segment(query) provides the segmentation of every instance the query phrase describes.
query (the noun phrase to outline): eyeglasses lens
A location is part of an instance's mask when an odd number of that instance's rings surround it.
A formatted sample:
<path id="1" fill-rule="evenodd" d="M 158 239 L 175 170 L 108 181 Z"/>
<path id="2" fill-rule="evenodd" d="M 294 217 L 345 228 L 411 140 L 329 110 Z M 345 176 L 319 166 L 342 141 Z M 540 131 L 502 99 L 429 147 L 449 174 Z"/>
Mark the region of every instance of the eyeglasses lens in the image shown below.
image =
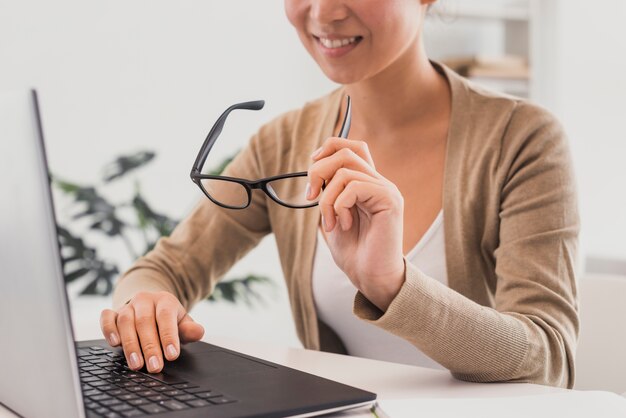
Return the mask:
<path id="1" fill-rule="evenodd" d="M 291 206 L 304 207 L 318 202 L 320 196 L 313 200 L 309 200 L 306 198 L 308 178 L 307 176 L 299 176 L 295 177 L 285 178 L 274 180 L 268 183 L 267 184 L 268 191 L 277 199 L 283 203 Z"/>
<path id="2" fill-rule="evenodd" d="M 242 185 L 236 182 L 218 179 L 201 179 L 201 185 L 204 191 L 216 201 L 226 206 L 237 208 L 247 207 L 248 202 L 248 193 L 246 188 Z"/>

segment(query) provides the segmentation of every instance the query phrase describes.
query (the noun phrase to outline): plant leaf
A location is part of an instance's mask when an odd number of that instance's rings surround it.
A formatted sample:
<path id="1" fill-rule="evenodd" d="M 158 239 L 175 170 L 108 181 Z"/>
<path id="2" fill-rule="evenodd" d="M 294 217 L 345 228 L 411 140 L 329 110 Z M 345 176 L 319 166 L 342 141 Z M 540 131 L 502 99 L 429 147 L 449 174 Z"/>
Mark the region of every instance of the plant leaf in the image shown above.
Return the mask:
<path id="1" fill-rule="evenodd" d="M 270 278 L 263 276 L 249 275 L 242 278 L 231 279 L 226 281 L 219 282 L 216 286 L 212 295 L 207 298 L 210 301 L 225 300 L 231 303 L 235 303 L 241 299 L 249 306 L 252 306 L 255 301 L 260 302 L 264 301 L 262 296 L 257 292 L 255 288 L 260 285 L 274 285 Z"/>
<path id="2" fill-rule="evenodd" d="M 141 151 L 134 154 L 125 156 L 121 156 L 105 166 L 103 172 L 103 180 L 107 183 L 124 176 L 129 172 L 143 166 L 152 160 L 156 154 L 151 151 Z"/>
<path id="3" fill-rule="evenodd" d="M 132 201 L 132 205 L 138 217 L 140 228 L 145 229 L 149 226 L 154 227 L 159 236 L 169 236 L 178 223 L 179 222 L 165 215 L 155 212 L 141 195 L 138 191 L 136 193 Z"/>

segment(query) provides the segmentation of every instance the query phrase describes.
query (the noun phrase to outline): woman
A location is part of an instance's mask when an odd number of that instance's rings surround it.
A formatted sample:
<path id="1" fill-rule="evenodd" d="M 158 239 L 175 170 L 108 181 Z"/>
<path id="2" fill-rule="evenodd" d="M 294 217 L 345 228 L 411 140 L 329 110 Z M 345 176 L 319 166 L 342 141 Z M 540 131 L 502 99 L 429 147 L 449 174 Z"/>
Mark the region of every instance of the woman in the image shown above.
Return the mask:
<path id="1" fill-rule="evenodd" d="M 570 159 L 564 135 L 558 123 L 546 111 L 523 101 L 479 89 L 427 57 L 421 39 L 423 19 L 432 0 L 284 0 L 287 15 L 309 53 L 329 78 L 344 87 L 262 127 L 226 170 L 227 175 L 251 180 L 308 168 L 307 200 L 319 203 L 319 209 L 294 209 L 276 204 L 261 193 L 254 192 L 251 205 L 243 210 L 224 209 L 205 199 L 167 239 L 162 239 L 152 253 L 137 262 L 120 281 L 114 295 L 114 310 L 104 310 L 101 317 L 102 332 L 112 346 L 122 345 L 129 365 L 135 370 L 145 365 L 150 373 L 162 370 L 164 359 L 176 360 L 182 342 L 199 340 L 204 330 L 185 313 L 192 304 L 206 297 L 229 267 L 272 231 L 275 235 L 299 337 L 305 347 L 436 367 L 445 367 L 457 378 L 474 381 L 517 381 L 572 387 L 574 376 L 574 356 L 578 325 L 574 269 L 579 223 Z M 351 139 L 337 138 L 343 114 L 341 103 L 347 93 L 353 102 Z"/>

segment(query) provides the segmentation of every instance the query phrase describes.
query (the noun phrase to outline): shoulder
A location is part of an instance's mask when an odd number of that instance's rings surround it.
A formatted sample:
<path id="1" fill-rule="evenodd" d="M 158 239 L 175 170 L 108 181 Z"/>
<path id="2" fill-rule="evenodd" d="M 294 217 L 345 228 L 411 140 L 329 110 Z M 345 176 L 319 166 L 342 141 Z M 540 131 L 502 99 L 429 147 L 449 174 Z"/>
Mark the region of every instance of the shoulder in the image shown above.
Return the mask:
<path id="1" fill-rule="evenodd" d="M 521 146 L 527 142 L 538 138 L 548 141 L 562 141 L 565 137 L 564 129 L 556 116 L 547 109 L 529 100 L 493 91 L 478 85 L 460 76 L 454 74 L 449 76 L 457 94 L 465 96 L 464 100 L 469 118 L 468 124 L 472 126 L 477 134 L 482 137 L 489 137 L 488 133 L 498 133 L 494 139 L 501 141 L 500 145 L 504 147 L 513 146 Z"/>
<path id="2" fill-rule="evenodd" d="M 484 88 L 460 76 L 445 66 L 441 66 L 450 84 L 452 92 L 452 114 L 450 139 L 453 143 L 453 147 L 459 154 L 459 163 L 465 157 L 470 157 L 474 161 L 481 161 L 489 165 L 494 164 L 502 169 L 520 157 L 534 157 L 549 153 L 550 149 L 559 149 L 560 152 L 567 149 L 567 140 L 564 129 L 556 117 L 549 111 L 543 107 L 528 100 L 497 92 Z"/>

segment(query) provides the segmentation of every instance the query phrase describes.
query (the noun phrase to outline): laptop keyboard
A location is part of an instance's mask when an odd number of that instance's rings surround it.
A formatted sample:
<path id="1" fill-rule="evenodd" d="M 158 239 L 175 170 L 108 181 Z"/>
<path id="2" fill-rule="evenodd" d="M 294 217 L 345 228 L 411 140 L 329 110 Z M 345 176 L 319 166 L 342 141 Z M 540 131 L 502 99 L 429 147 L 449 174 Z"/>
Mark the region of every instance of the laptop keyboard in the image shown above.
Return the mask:
<path id="1" fill-rule="evenodd" d="M 81 383 L 88 417 L 124 418 L 151 415 L 193 408 L 200 408 L 236 402 L 233 398 L 220 393 L 213 388 L 195 384 L 165 373 L 153 374 L 130 370 L 127 366 L 124 355 L 96 346 L 88 348 L 77 348 Z"/>

